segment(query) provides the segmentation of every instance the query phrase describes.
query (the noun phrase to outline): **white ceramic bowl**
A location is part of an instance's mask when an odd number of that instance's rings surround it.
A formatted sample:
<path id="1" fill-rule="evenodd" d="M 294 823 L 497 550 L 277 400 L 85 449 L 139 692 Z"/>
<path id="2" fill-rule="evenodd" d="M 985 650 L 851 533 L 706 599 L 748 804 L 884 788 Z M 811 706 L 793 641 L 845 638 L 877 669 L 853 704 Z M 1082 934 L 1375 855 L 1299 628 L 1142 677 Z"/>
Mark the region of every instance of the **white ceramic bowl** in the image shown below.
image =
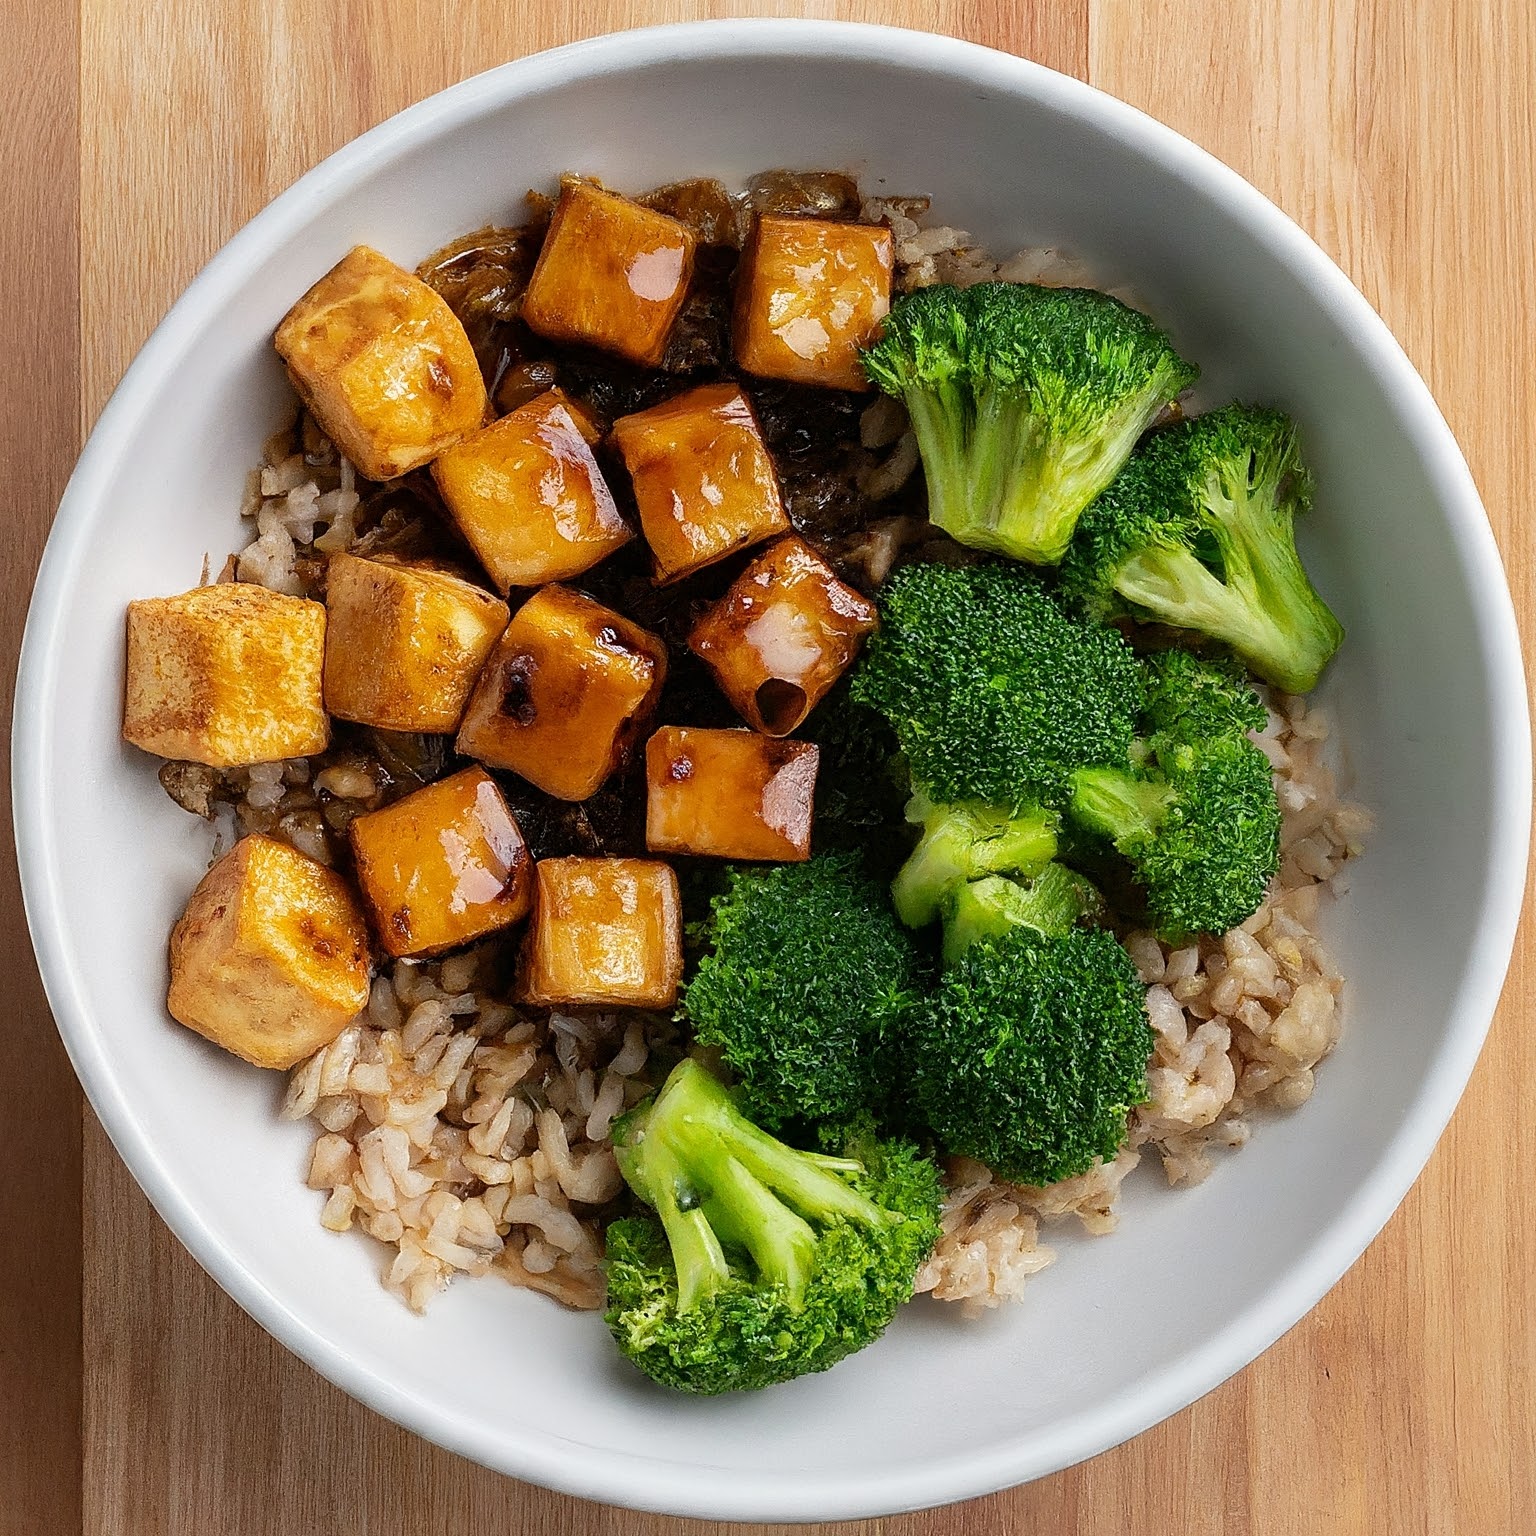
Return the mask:
<path id="1" fill-rule="evenodd" d="M 1504 976 L 1520 901 L 1530 800 L 1526 705 L 1517 635 L 1497 551 L 1460 453 L 1421 381 L 1366 301 L 1300 230 L 1236 175 L 1149 118 L 1072 80 L 1010 57 L 920 33 L 789 22 L 729 22 L 614 36 L 510 64 L 422 103 L 337 153 L 262 213 L 210 263 L 147 344 L 100 419 L 67 492 L 39 576 L 23 653 L 15 725 L 16 817 L 29 917 L 48 992 L 76 1069 L 115 1144 L 170 1226 L 219 1283 L 280 1340 L 352 1394 L 419 1433 L 507 1473 L 608 1501 L 697 1515 L 749 1519 L 852 1517 L 953 1500 L 1060 1469 L 1140 1431 L 1222 1381 L 1293 1324 L 1365 1248 L 1421 1169 L 1468 1079 Z M 410 264 L 459 231 L 516 215 L 522 191 L 574 166 L 630 190 L 698 172 L 733 178 L 773 165 L 846 167 L 873 189 L 931 192 L 939 220 L 969 229 L 999 252 L 1031 243 L 1064 243 L 1109 283 L 1130 281 L 1205 370 L 1205 398 L 1262 397 L 1299 415 L 1321 490 L 1304 532 L 1308 557 L 1350 633 L 1324 688 L 1379 829 L 1329 930 L 1352 978 L 1346 1035 L 1304 1110 L 1260 1125 L 1252 1144 L 1195 1191 L 1168 1192 L 1153 1174 L 1134 1180 L 1112 1239 L 1071 1241 L 1022 1304 L 973 1324 L 929 1301 L 910 1306 L 885 1340 L 831 1372 L 746 1398 L 694 1402 L 651 1389 L 615 1356 L 600 1322 L 491 1281 L 459 1283 L 420 1319 L 379 1288 L 380 1250 L 318 1227 L 319 1197 L 301 1187 L 309 1130 L 276 1121 L 280 1079 L 255 1073 L 169 1023 L 163 1011 L 165 934 L 207 859 L 207 830 L 166 803 L 149 761 L 119 742 L 123 611 L 130 597 L 183 590 L 237 541 L 241 478 L 277 419 L 285 389 L 268 340 L 285 307 L 353 243 L 366 240 Z"/>

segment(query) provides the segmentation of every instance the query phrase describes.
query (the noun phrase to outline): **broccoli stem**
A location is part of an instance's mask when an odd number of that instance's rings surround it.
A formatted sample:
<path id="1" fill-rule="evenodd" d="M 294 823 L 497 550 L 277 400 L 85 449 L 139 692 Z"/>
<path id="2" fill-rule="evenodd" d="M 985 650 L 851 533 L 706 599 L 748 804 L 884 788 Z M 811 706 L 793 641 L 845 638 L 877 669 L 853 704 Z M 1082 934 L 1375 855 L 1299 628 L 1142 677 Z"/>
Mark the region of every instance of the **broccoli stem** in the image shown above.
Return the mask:
<path id="1" fill-rule="evenodd" d="M 1136 778 L 1122 771 L 1104 768 L 1090 768 L 1077 771 L 1072 780 L 1072 812 L 1074 819 L 1105 836 L 1122 852 L 1136 849 L 1155 837 L 1165 818 L 1174 794 L 1166 783 Z"/>
<path id="2" fill-rule="evenodd" d="M 906 820 L 925 827 L 920 841 L 893 880 L 891 891 L 896 914 L 907 927 L 920 928 L 937 919 L 945 895 L 959 883 L 992 873 L 1037 874 L 1056 856 L 1056 815 L 1030 806 L 1017 814 L 971 801 L 953 806 L 935 805 L 921 789 L 906 805 Z"/>
<path id="3" fill-rule="evenodd" d="M 905 392 L 904 397 L 924 468 L 931 521 L 956 537 L 955 528 L 967 525 L 970 517 L 971 493 L 966 447 L 971 408 L 965 393 L 952 381 L 926 390 Z"/>
<path id="4" fill-rule="evenodd" d="M 615 1148 L 620 1169 L 632 1189 L 658 1212 L 676 1259 L 680 1312 L 694 1308 L 728 1281 L 730 1271 L 721 1240 L 745 1250 L 768 1280 L 783 1284 L 797 1305 L 812 1267 L 816 1238 L 807 1221 L 845 1220 L 874 1228 L 889 1219 L 881 1207 L 849 1186 L 837 1173 L 863 1171 L 857 1162 L 795 1151 L 759 1129 L 737 1111 L 726 1089 L 698 1063 L 687 1059 L 674 1069 L 658 1098 L 615 1123 Z"/>
<path id="5" fill-rule="evenodd" d="M 946 969 L 953 967 L 974 943 L 1002 938 L 1016 928 L 1028 928 L 1047 937 L 1064 937 L 1086 917 L 1102 909 L 1102 897 L 1089 881 L 1062 865 L 1053 863 L 1026 885 L 1001 876 L 992 876 L 959 886 L 947 901 L 944 916 L 943 961 Z"/>
<path id="6" fill-rule="evenodd" d="M 959 543 L 1019 558 L 1048 561 L 1050 549 L 1059 538 L 1063 551 L 1070 533 L 1070 521 L 1063 536 L 1059 511 L 1046 494 L 1042 472 L 1047 466 L 1044 450 L 1044 432 L 1024 401 L 993 388 L 979 393 L 968 458 L 969 490 L 963 517 L 955 526 L 941 524 Z"/>
<path id="7" fill-rule="evenodd" d="M 1147 399 L 1138 395 L 1108 415 L 1094 431 L 1077 436 L 1050 432 L 1040 421 L 1033 401 L 996 386 L 980 391 L 958 491 L 951 488 L 938 511 L 929 510 L 933 520 L 960 543 L 1040 565 L 1057 565 L 1065 554 L 1080 515 L 1129 454 L 1147 419 Z M 944 441 L 948 449 L 955 439 L 952 429 Z"/>
<path id="8" fill-rule="evenodd" d="M 881 1208 L 827 1169 L 821 1160 L 786 1146 L 739 1115 L 723 1088 L 701 1067 L 697 1070 L 723 1102 L 726 1119 L 723 1131 L 731 1155 L 762 1182 L 792 1204 L 804 1216 L 820 1221 L 844 1219 L 875 1227 L 885 1218 Z M 699 1151 L 707 1157 L 714 1149 L 706 1145 Z M 849 1171 L 861 1171 L 859 1164 Z"/>
<path id="9" fill-rule="evenodd" d="M 787 1206 L 740 1162 L 728 1157 L 721 1159 L 713 1168 L 714 1188 L 702 1204 L 702 1212 L 723 1242 L 730 1242 L 746 1250 L 764 1279 L 784 1286 L 794 1306 L 800 1305 L 814 1264 L 817 1236 L 809 1224 Z"/>
<path id="10" fill-rule="evenodd" d="M 685 1312 L 698 1306 L 727 1283 L 731 1272 L 717 1234 L 689 1185 L 680 1161 L 667 1148 L 654 1146 L 647 1151 L 650 1164 L 647 1185 L 654 1195 L 645 1196 L 658 1212 L 671 1247 L 678 1279 L 679 1309 Z"/>
<path id="11" fill-rule="evenodd" d="M 1213 475 L 1208 495 L 1226 580 L 1244 599 L 1250 610 L 1270 617 L 1257 636 L 1262 643 L 1245 650 L 1236 640 L 1229 641 L 1255 672 L 1289 692 L 1306 693 L 1315 686 L 1324 666 L 1342 642 L 1343 628 L 1312 586 L 1296 550 L 1292 507 L 1279 498 L 1273 472 L 1255 483 L 1248 477 Z"/>

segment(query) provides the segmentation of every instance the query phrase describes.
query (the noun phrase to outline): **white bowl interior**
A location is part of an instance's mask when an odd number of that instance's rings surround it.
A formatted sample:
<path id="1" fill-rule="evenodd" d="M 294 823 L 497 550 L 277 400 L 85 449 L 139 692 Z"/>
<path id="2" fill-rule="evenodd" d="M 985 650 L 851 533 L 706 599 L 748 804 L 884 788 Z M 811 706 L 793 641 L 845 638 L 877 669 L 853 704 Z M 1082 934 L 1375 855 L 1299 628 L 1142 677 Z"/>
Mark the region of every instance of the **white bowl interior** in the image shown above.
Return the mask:
<path id="1" fill-rule="evenodd" d="M 1151 1423 L 1237 1368 L 1298 1317 L 1366 1243 L 1419 1168 L 1470 1068 L 1508 954 L 1521 835 L 1523 696 L 1497 559 L 1454 446 L 1407 364 L 1344 280 L 1267 204 L 1179 140 L 1103 98 L 1017 61 L 901 33 L 733 27 L 590 45 L 480 79 L 353 148 L 258 221 L 196 285 L 115 400 L 70 493 L 39 592 L 18 710 L 18 809 L 33 923 L 60 1021 L 93 1099 L 131 1166 L 194 1253 L 274 1332 L 338 1380 L 402 1422 L 507 1471 L 611 1500 L 698 1514 L 757 1518 L 861 1514 L 960 1497 L 1064 1465 Z M 1300 417 L 1320 487 L 1303 546 L 1350 639 L 1325 684 L 1358 789 L 1380 826 L 1328 931 L 1351 976 L 1347 1033 L 1305 1109 L 1261 1124 L 1253 1144 L 1197 1190 L 1170 1193 L 1148 1167 L 1128 1187 L 1120 1233 L 1107 1240 L 1062 1239 L 1060 1263 L 1035 1281 L 1025 1304 L 973 1323 L 934 1303 L 912 1305 L 882 1343 L 827 1374 L 747 1398 L 695 1402 L 651 1389 L 615 1357 L 600 1322 L 492 1281 L 462 1282 L 419 1319 L 379 1288 L 380 1248 L 318 1227 L 319 1197 L 301 1186 L 310 1131 L 275 1120 L 281 1086 L 170 1025 L 162 1010 L 165 934 L 207 859 L 207 830 L 166 802 L 150 760 L 119 742 L 123 609 L 131 597 L 184 590 L 237 542 L 240 487 L 285 399 L 268 336 L 291 300 L 354 243 L 366 240 L 408 264 L 463 229 L 518 218 L 521 192 L 573 167 L 630 190 L 700 172 L 732 179 L 774 165 L 845 167 L 871 190 L 931 193 L 937 221 L 963 226 L 999 253 L 1047 242 L 1078 252 L 1105 283 L 1130 282 L 1205 371 L 1201 398 L 1273 401 Z"/>

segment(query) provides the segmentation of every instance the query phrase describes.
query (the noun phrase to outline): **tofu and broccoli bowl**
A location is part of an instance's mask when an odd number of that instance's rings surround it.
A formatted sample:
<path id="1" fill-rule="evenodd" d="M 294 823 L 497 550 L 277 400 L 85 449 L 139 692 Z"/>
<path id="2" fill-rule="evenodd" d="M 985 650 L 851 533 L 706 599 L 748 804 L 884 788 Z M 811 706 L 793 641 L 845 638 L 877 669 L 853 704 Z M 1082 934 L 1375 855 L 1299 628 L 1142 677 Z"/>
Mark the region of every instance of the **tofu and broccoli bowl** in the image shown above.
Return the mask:
<path id="1" fill-rule="evenodd" d="M 1278 401 L 1203 399 L 1198 366 L 1131 294 L 1105 292 L 1062 251 L 985 252 L 924 197 L 871 196 L 844 173 L 773 170 L 734 188 L 703 179 L 623 192 L 577 174 L 528 197 L 525 219 L 458 237 L 412 269 L 371 246 L 342 251 L 275 329 L 291 402 L 247 481 L 242 543 L 187 591 L 129 603 L 124 730 L 179 807 L 209 822 L 210 863 L 169 936 L 169 1018 L 284 1082 L 279 1113 L 314 1126 L 304 1178 L 323 1226 L 376 1246 L 384 1285 L 417 1312 L 452 1282 L 508 1283 L 601 1315 L 618 1351 L 650 1379 L 687 1394 L 759 1389 L 828 1367 L 873 1343 L 915 1295 L 975 1317 L 1051 1284 L 1052 1229 L 1109 1234 L 1129 1176 L 1195 1185 L 1275 1113 L 1300 1109 L 1341 1030 L 1346 985 L 1319 932 L 1369 831 L 1369 813 L 1340 794 L 1326 713 L 1307 700 L 1345 636 L 1298 554 L 1295 529 L 1314 499 L 1306 443 Z"/>

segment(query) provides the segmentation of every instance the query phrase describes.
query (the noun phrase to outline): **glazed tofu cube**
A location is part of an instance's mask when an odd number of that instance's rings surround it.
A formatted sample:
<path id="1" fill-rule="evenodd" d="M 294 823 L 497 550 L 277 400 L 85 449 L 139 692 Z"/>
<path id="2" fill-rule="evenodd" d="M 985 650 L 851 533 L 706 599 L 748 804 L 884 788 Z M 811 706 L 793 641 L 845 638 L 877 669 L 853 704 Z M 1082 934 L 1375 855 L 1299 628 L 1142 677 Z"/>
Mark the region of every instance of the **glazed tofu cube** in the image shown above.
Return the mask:
<path id="1" fill-rule="evenodd" d="M 388 480 L 418 467 L 482 424 L 488 403 L 483 380 L 470 340 L 446 302 L 422 281 L 367 246 L 358 246 L 301 298 L 278 327 L 274 341 L 295 388 L 327 435 L 368 479 Z"/>
<path id="2" fill-rule="evenodd" d="M 512 412 L 439 456 L 432 472 L 451 515 L 496 585 L 504 592 L 577 576 L 631 540 L 635 535 L 618 510 L 592 453 L 593 424 L 556 388 Z"/>
<path id="3" fill-rule="evenodd" d="M 333 1040 L 367 1004 L 369 996 L 369 947 L 366 923 L 342 877 L 284 843 L 255 833 L 243 839 L 204 876 L 171 934 L 168 1010 L 177 1021 L 257 1066 L 286 1070 Z"/>
<path id="4" fill-rule="evenodd" d="M 723 692 L 750 726 L 771 736 L 784 736 L 795 730 L 856 657 L 862 639 L 876 627 L 879 615 L 874 604 L 838 579 L 828 565 L 797 537 L 785 536 L 757 557 L 719 600 L 700 617 L 689 636 L 689 648 L 710 666 Z"/>
<path id="5" fill-rule="evenodd" d="M 859 363 L 858 350 L 875 338 L 890 305 L 894 252 L 891 231 L 882 227 L 765 214 L 759 217 L 739 268 L 734 316 L 736 359 L 745 370 L 760 376 L 848 390 L 866 390 L 871 387 Z"/>
<path id="6" fill-rule="evenodd" d="M 741 860 L 801 861 L 809 857 L 815 783 L 820 749 L 811 743 L 775 739 L 749 731 L 666 726 L 655 731 L 647 745 L 647 847 L 653 852 L 694 854 Z"/>
<path id="7" fill-rule="evenodd" d="M 540 1006 L 629 1006 L 665 1008 L 675 1004 L 682 968 L 680 895 L 676 876 L 668 864 L 643 859 L 573 858 L 544 859 L 536 865 L 534 913 L 523 947 L 516 993 L 521 1001 Z"/>
<path id="8" fill-rule="evenodd" d="M 696 238 L 685 224 L 588 183 L 572 180 L 564 184 L 522 306 L 522 318 L 533 331 L 555 341 L 588 345 L 615 353 L 635 363 L 652 367 L 662 362 L 671 328 L 686 298 L 693 271 Z"/>
<path id="9" fill-rule="evenodd" d="M 326 600 L 328 623 L 324 678 L 325 706 L 333 716 L 382 729 L 444 734 L 456 731 L 477 674 L 506 625 L 510 611 L 506 604 L 481 588 L 445 571 L 383 557 L 368 560 L 343 553 L 332 557 L 328 570 Z"/>
<path id="10" fill-rule="evenodd" d="M 632 479 L 642 527 L 655 559 L 655 580 L 664 583 L 680 578 L 789 527 L 772 464 L 749 400 L 736 385 L 706 385 L 615 422 L 612 434 Z"/>
<path id="11" fill-rule="evenodd" d="M 517 824 L 493 778 L 476 766 L 423 788 L 382 809 L 354 819 L 349 829 L 359 885 L 385 950 L 394 957 L 430 955 L 466 943 L 519 921 L 531 908 L 533 862 Z"/>
<path id="12" fill-rule="evenodd" d="M 590 797 L 621 763 L 650 721 L 666 675 L 666 653 L 663 641 L 589 598 L 555 584 L 538 591 L 514 615 L 478 679 L 457 738 L 457 751 L 494 767 L 511 770 L 556 798 L 576 802 Z"/>
<path id="13" fill-rule="evenodd" d="M 243 583 L 223 583 L 168 598 L 137 600 L 128 605 L 124 736 L 130 743 L 161 756 L 223 768 L 282 760 L 322 751 L 329 743 L 329 723 L 321 700 L 327 613 L 321 604 Z"/>

